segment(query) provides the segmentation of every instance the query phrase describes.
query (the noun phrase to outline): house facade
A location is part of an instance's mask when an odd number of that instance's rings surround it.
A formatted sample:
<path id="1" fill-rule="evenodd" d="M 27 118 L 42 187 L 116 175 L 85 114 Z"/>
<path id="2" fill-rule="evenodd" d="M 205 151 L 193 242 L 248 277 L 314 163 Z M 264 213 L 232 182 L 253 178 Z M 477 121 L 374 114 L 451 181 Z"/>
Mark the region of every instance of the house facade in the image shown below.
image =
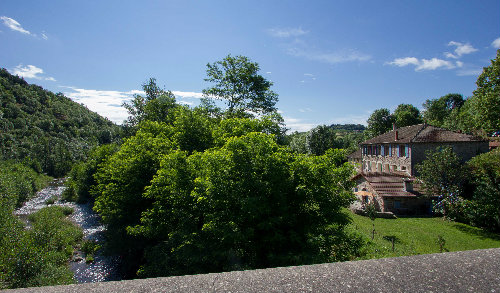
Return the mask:
<path id="1" fill-rule="evenodd" d="M 464 162 L 477 155 L 488 151 L 488 141 L 474 136 L 451 131 L 425 124 L 419 124 L 395 129 L 366 141 L 360 144 L 361 155 L 357 154 L 349 157 L 352 162 L 358 161 L 359 173 L 355 178 L 357 185 L 354 191 L 362 207 L 366 203 L 374 202 L 379 212 L 391 212 L 399 214 L 412 213 L 424 214 L 431 210 L 431 196 L 424 196 L 419 183 L 416 179 L 417 172 L 415 167 L 426 158 L 426 153 L 439 147 L 450 146 L 460 159 Z"/>

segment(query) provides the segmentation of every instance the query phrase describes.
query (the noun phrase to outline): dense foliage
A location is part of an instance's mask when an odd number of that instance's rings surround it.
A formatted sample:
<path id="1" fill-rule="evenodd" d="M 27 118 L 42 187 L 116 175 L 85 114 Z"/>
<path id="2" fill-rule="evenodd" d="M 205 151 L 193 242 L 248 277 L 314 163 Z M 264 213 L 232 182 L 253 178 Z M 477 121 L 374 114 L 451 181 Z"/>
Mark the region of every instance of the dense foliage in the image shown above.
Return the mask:
<path id="1" fill-rule="evenodd" d="M 117 126 L 81 105 L 60 94 L 49 92 L 36 85 L 29 84 L 21 78 L 10 74 L 4 69 L 0 69 L 0 160 L 12 160 L 23 161 L 39 172 L 44 172 L 52 176 L 62 176 L 70 170 L 73 163 L 86 158 L 87 152 L 95 146 L 102 143 L 108 143 L 118 138 L 119 130 Z"/>
<path id="2" fill-rule="evenodd" d="M 29 217 L 31 228 L 27 230 L 24 225 L 13 213 L 14 209 L 35 195 L 35 192 L 45 186 L 50 178 L 45 175 L 41 175 L 23 164 L 6 161 L 0 161 L 0 289 L 73 283 L 73 273 L 69 270 L 67 263 L 73 252 L 73 247 L 82 237 L 80 230 L 65 218 L 68 213 L 67 208 L 53 206 L 49 208 L 43 209 Z"/>
<path id="3" fill-rule="evenodd" d="M 455 207 L 458 203 L 463 193 L 463 187 L 465 183 L 465 171 L 460 160 L 451 147 L 442 147 L 435 150 L 428 151 L 426 154 L 426 159 L 420 164 L 416 166 L 417 173 L 419 178 L 422 182 L 423 188 L 428 195 L 439 195 L 439 201 L 434 205 L 434 210 L 450 218 L 455 218 Z"/>
<path id="4" fill-rule="evenodd" d="M 374 137 L 382 134 L 392 130 L 393 126 L 399 127 L 403 127 L 421 123 L 423 121 L 419 110 L 414 106 L 410 104 L 400 104 L 395 110 L 392 114 L 388 109 L 384 108 L 375 110 L 370 116 L 367 121 L 368 126 L 367 129 L 367 133 L 370 137 Z"/>
<path id="5" fill-rule="evenodd" d="M 427 193 L 440 196 L 434 207 L 435 211 L 442 214 L 449 219 L 464 222 L 475 226 L 482 227 L 492 230 L 500 230 L 500 151 L 496 150 L 476 156 L 463 165 L 451 148 L 443 148 L 427 153 L 427 159 L 417 166 L 419 176 Z"/>
<path id="6" fill-rule="evenodd" d="M 340 210 L 352 201 L 348 180 L 352 173 L 350 166 L 341 163 L 345 154 L 338 151 L 329 153 L 321 157 L 295 155 L 278 146 L 272 136 L 259 133 L 250 133 L 243 136 L 230 138 L 222 147 L 189 156 L 184 152 L 177 151 L 165 157 L 162 162 L 162 166 L 144 195 L 153 201 L 152 207 L 143 213 L 140 225 L 129 228 L 129 232 L 155 240 L 156 244 L 146 250 L 146 263 L 139 272 L 145 276 L 173 275 L 303 264 L 349 259 L 349 255 L 340 250 L 347 238 L 343 227 L 349 222 L 348 216 Z"/>
<path id="7" fill-rule="evenodd" d="M 368 125 L 367 130 L 370 136 L 374 137 L 384 133 L 392 129 L 394 121 L 394 117 L 393 117 L 388 109 L 382 108 L 383 109 L 378 109 L 373 112 L 368 119 L 367 122 Z"/>
<path id="8" fill-rule="evenodd" d="M 294 132 L 287 136 L 286 143 L 292 150 L 298 153 L 308 154 L 323 155 L 327 150 L 336 148 L 340 149 L 344 149 L 349 153 L 356 151 L 358 148 L 359 143 L 365 140 L 365 127 L 361 125 L 347 124 L 343 125 L 339 124 L 334 124 L 329 126 L 324 125 L 320 125 L 306 132 Z"/>
<path id="9" fill-rule="evenodd" d="M 465 216 L 468 222 L 476 226 L 485 227 L 491 230 L 500 231 L 500 149 L 477 156 L 468 162 L 468 166 L 472 176 L 470 180 L 475 188 L 472 195 L 472 198 L 465 201 L 464 206 Z"/>
<path id="10" fill-rule="evenodd" d="M 22 164 L 9 161 L 0 161 L 0 197 L 9 207 L 19 207 L 28 199 L 34 196 L 36 192 L 44 186 L 50 178 L 47 176 L 38 174 L 32 169 Z"/>
<path id="11" fill-rule="evenodd" d="M 0 202 L 0 289 L 66 284 L 74 283 L 73 273 L 68 267 L 67 263 L 73 253 L 73 246 L 82 239 L 82 231 L 66 218 L 69 211 L 63 207 L 55 206 L 45 208 L 30 216 L 31 228 L 26 230 L 23 224 L 12 213 L 12 207 L 1 197 Z"/>
<path id="12" fill-rule="evenodd" d="M 245 59 L 231 57 L 227 62 L 237 61 L 238 75 L 234 78 L 244 78 L 244 82 L 264 82 L 264 88 L 247 87 L 253 94 L 237 92 L 226 110 L 220 109 L 206 98 L 200 106 L 193 108 L 176 104 L 169 91 L 159 89 L 153 78 L 145 86 L 146 97 L 136 96 L 127 107 L 131 116 L 128 121 L 129 135 L 121 145 L 102 146 L 95 149 L 88 160 L 74 166 L 65 196 L 82 200 L 89 199 L 94 200 L 94 208 L 107 226 L 107 249 L 123 256 L 123 269 L 129 277 L 161 276 L 303 264 L 350 259 L 359 252 L 361 240 L 344 229 L 350 219 L 343 209 L 353 200 L 351 191 L 353 167 L 345 162 L 345 151 L 324 149 L 321 156 L 300 154 L 286 146 L 280 116 L 274 110 L 275 94 L 269 91 L 270 83 L 255 76 L 256 65 Z M 208 67 L 215 70 L 224 63 L 217 63 Z M 246 109 L 258 114 L 258 118 L 253 117 Z M 159 111 L 159 104 L 165 105 L 164 111 Z M 241 85 L 240 81 L 234 79 L 235 85 Z"/>

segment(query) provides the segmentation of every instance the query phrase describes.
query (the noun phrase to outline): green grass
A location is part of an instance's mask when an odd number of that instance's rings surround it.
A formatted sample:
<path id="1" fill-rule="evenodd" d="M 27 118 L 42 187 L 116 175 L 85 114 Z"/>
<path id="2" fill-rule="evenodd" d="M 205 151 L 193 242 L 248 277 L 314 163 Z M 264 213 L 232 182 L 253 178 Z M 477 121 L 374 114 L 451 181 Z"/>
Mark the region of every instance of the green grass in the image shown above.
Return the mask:
<path id="1" fill-rule="evenodd" d="M 362 234 L 367 242 L 364 249 L 364 255 L 359 259 L 367 259 L 421 254 L 440 253 L 439 236 L 441 236 L 445 243 L 443 247 L 445 252 L 492 248 L 500 247 L 500 235 L 467 225 L 445 220 L 441 218 L 409 218 L 387 219 L 376 218 L 375 222 L 375 238 L 371 241 L 372 229 L 372 222 L 368 217 L 352 214 L 353 221 L 350 227 Z M 392 244 L 390 240 L 392 236 L 395 236 L 395 249 L 393 253 L 392 249 Z"/>

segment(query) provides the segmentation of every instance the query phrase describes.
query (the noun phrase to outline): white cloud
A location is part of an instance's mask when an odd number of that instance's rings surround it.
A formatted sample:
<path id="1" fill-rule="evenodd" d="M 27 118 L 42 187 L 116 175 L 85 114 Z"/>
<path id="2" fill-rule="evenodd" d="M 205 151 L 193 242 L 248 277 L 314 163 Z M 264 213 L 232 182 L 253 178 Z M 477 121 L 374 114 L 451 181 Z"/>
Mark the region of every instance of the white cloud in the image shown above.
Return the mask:
<path id="1" fill-rule="evenodd" d="M 92 111 L 96 112 L 102 116 L 106 117 L 117 124 L 121 124 L 128 116 L 126 109 L 120 106 L 124 103 L 122 102 L 127 102 L 131 100 L 133 94 L 139 94 L 143 91 L 133 90 L 127 92 L 103 90 L 82 89 L 74 87 L 63 87 L 72 90 L 63 93 L 76 102 L 84 104 Z"/>
<path id="2" fill-rule="evenodd" d="M 464 63 L 460 61 L 456 61 L 456 66 L 460 68 L 464 66 Z"/>
<path id="3" fill-rule="evenodd" d="M 17 31 L 24 34 L 31 35 L 33 35 L 29 31 L 24 29 L 21 25 L 20 23 L 13 19 L 5 16 L 1 16 L 0 18 L 3 22 L 3 24 L 12 30 Z"/>
<path id="4" fill-rule="evenodd" d="M 288 54 L 297 57 L 302 57 L 310 60 L 322 62 L 330 64 L 334 64 L 347 62 L 360 61 L 367 61 L 371 59 L 371 56 L 358 52 L 354 50 L 341 51 L 329 53 L 321 52 L 314 52 L 297 48 L 289 48 L 287 51 Z"/>
<path id="5" fill-rule="evenodd" d="M 491 46 L 495 48 L 500 49 L 500 38 L 498 38 L 494 40 L 491 44 Z"/>
<path id="6" fill-rule="evenodd" d="M 456 67 L 449 61 L 444 60 L 435 58 L 433 58 L 429 60 L 427 59 L 422 59 L 419 64 L 416 68 L 415 70 L 417 71 L 424 70 L 435 70 L 440 68 L 451 69 Z"/>
<path id="7" fill-rule="evenodd" d="M 39 76 L 44 73 L 43 69 L 37 67 L 33 65 L 30 65 L 24 66 L 21 64 L 17 65 L 13 70 L 9 70 L 13 73 L 11 74 L 17 75 L 24 78 L 31 78 L 40 80 L 57 81 L 52 77 L 45 77 Z"/>
<path id="8" fill-rule="evenodd" d="M 135 94 L 142 95 L 146 94 L 140 90 L 120 91 L 84 89 L 67 86 L 62 86 L 70 90 L 63 93 L 76 102 L 84 104 L 91 110 L 101 115 L 118 124 L 120 124 L 129 117 L 126 109 L 121 106 L 124 102 L 129 102 Z M 173 91 L 171 92 L 179 98 L 201 98 L 203 94 L 194 92 Z M 178 104 L 193 105 L 194 103 L 189 101 L 179 100 Z"/>
<path id="9" fill-rule="evenodd" d="M 297 37 L 308 33 L 308 31 L 306 31 L 301 28 L 283 28 L 285 29 L 277 28 L 267 29 L 268 34 L 269 34 L 274 37 L 281 38 Z"/>
<path id="10" fill-rule="evenodd" d="M 310 108 L 301 108 L 303 109 L 299 109 L 299 112 L 305 113 L 306 112 L 312 112 L 314 111 Z"/>
<path id="11" fill-rule="evenodd" d="M 44 33 L 46 32 L 42 32 L 42 34 L 41 35 L 44 40 L 48 40 L 48 36 Z"/>
<path id="12" fill-rule="evenodd" d="M 289 127 L 289 132 L 295 132 L 293 131 L 303 132 L 308 131 L 316 126 L 317 126 L 317 124 L 307 123 L 302 122 L 302 119 L 299 119 L 285 116 L 283 117 L 285 125 L 288 129 Z"/>
<path id="13" fill-rule="evenodd" d="M 462 69 L 457 72 L 458 77 L 459 76 L 478 76 L 482 73 L 482 69 Z"/>
<path id="14" fill-rule="evenodd" d="M 364 115 L 354 115 L 336 118 L 330 120 L 329 124 L 356 124 L 367 125 L 367 121 L 369 117 L 372 114 L 368 114 Z"/>
<path id="15" fill-rule="evenodd" d="M 313 77 L 314 77 L 314 75 L 310 73 L 304 73 L 304 76 Z"/>
<path id="16" fill-rule="evenodd" d="M 448 42 L 448 46 L 456 46 L 455 51 L 454 49 L 455 54 L 450 53 L 446 51 L 445 56 L 448 58 L 452 58 L 456 59 L 464 55 L 472 53 L 478 51 L 478 49 L 474 48 L 471 44 L 467 43 L 463 43 L 452 41 Z"/>
<path id="17" fill-rule="evenodd" d="M 410 65 L 415 65 L 415 71 L 430 70 L 435 70 L 441 68 L 448 69 L 452 69 L 456 67 L 453 63 L 449 61 L 436 58 L 428 59 L 420 59 L 413 57 L 407 57 L 403 58 L 397 58 L 390 62 L 385 63 L 387 64 L 402 67 Z M 459 65 L 464 63 L 457 63 L 457 66 Z"/>
<path id="18" fill-rule="evenodd" d="M 39 74 L 43 74 L 43 70 L 33 65 L 28 65 L 24 67 L 21 63 L 20 65 L 16 66 L 13 71 L 13 74 L 20 76 L 20 77 L 29 78 L 42 79 L 37 75 Z"/>
<path id="19" fill-rule="evenodd" d="M 406 57 L 404 58 L 396 58 L 394 61 L 386 63 L 392 65 L 393 65 L 401 67 L 409 65 L 419 65 L 419 61 L 417 58 L 413 57 Z"/>
<path id="20" fill-rule="evenodd" d="M 199 98 L 197 99 L 203 98 L 203 94 L 198 92 L 190 92 L 176 91 L 172 91 L 172 92 L 176 97 L 185 98 Z"/>

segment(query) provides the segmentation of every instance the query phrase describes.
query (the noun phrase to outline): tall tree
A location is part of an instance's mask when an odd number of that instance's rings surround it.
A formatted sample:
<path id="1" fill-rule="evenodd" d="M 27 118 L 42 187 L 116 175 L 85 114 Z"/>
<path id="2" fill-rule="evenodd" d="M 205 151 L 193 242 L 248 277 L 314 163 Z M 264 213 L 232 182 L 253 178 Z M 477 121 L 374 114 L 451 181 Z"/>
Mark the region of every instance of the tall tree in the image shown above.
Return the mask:
<path id="1" fill-rule="evenodd" d="M 450 93 L 437 99 L 428 99 L 423 105 L 424 109 L 423 116 L 425 122 L 438 127 L 443 127 L 446 123 L 453 111 L 455 112 L 463 106 L 464 102 L 463 96 L 459 94 L 454 93 Z"/>
<path id="2" fill-rule="evenodd" d="M 472 102 L 472 113 L 475 129 L 487 133 L 500 129 L 500 50 L 497 50 L 497 55 L 495 59 L 491 60 L 491 65 L 482 69 L 483 71 L 476 81 L 477 88 L 473 93 Z"/>
<path id="3" fill-rule="evenodd" d="M 431 150 L 426 153 L 426 159 L 416 166 L 417 174 L 418 178 L 423 182 L 423 187 L 428 195 L 440 195 L 440 203 L 434 207 L 446 216 L 450 217 L 450 214 L 455 208 L 458 203 L 459 196 L 461 195 L 465 181 L 465 174 L 464 169 L 460 160 L 451 147 L 441 147 L 434 150 Z"/>
<path id="4" fill-rule="evenodd" d="M 367 129 L 371 136 L 376 136 L 384 133 L 392 129 L 392 125 L 394 122 L 394 117 L 391 115 L 389 110 L 385 108 L 381 108 L 383 109 L 378 109 L 374 111 L 371 115 L 368 120 L 368 125 Z"/>
<path id="5" fill-rule="evenodd" d="M 397 126 L 397 127 L 401 127 L 413 125 L 418 124 L 422 122 L 422 118 L 420 114 L 420 111 L 414 106 L 410 104 L 400 104 L 396 109 L 393 114 L 394 120 Z"/>
<path id="6" fill-rule="evenodd" d="M 130 127 L 135 127 L 141 122 L 146 120 L 153 121 L 171 122 L 172 110 L 177 107 L 176 100 L 172 92 L 161 88 L 156 83 L 156 78 L 150 78 L 148 82 L 143 84 L 142 87 L 146 95 L 144 96 L 136 94 L 130 103 L 123 103 L 123 107 L 127 109 L 129 116 L 125 124 Z"/>
<path id="7" fill-rule="evenodd" d="M 252 62 L 248 57 L 242 56 L 233 57 L 229 55 L 222 60 L 211 64 L 207 63 L 207 78 L 204 80 L 214 84 L 213 86 L 203 90 L 204 96 L 208 98 L 215 98 L 223 101 L 228 105 L 227 113 L 233 116 L 247 116 L 249 111 L 258 114 L 268 114 L 276 111 L 275 105 L 278 100 L 278 95 L 269 88 L 274 84 L 257 73 L 260 69 L 258 63 Z"/>
<path id="8" fill-rule="evenodd" d="M 312 129 L 307 133 L 306 138 L 306 148 L 308 153 L 316 155 L 323 155 L 328 149 L 338 147 L 336 148 L 342 147 L 336 144 L 336 133 L 329 127 L 325 125 L 321 125 Z"/>

